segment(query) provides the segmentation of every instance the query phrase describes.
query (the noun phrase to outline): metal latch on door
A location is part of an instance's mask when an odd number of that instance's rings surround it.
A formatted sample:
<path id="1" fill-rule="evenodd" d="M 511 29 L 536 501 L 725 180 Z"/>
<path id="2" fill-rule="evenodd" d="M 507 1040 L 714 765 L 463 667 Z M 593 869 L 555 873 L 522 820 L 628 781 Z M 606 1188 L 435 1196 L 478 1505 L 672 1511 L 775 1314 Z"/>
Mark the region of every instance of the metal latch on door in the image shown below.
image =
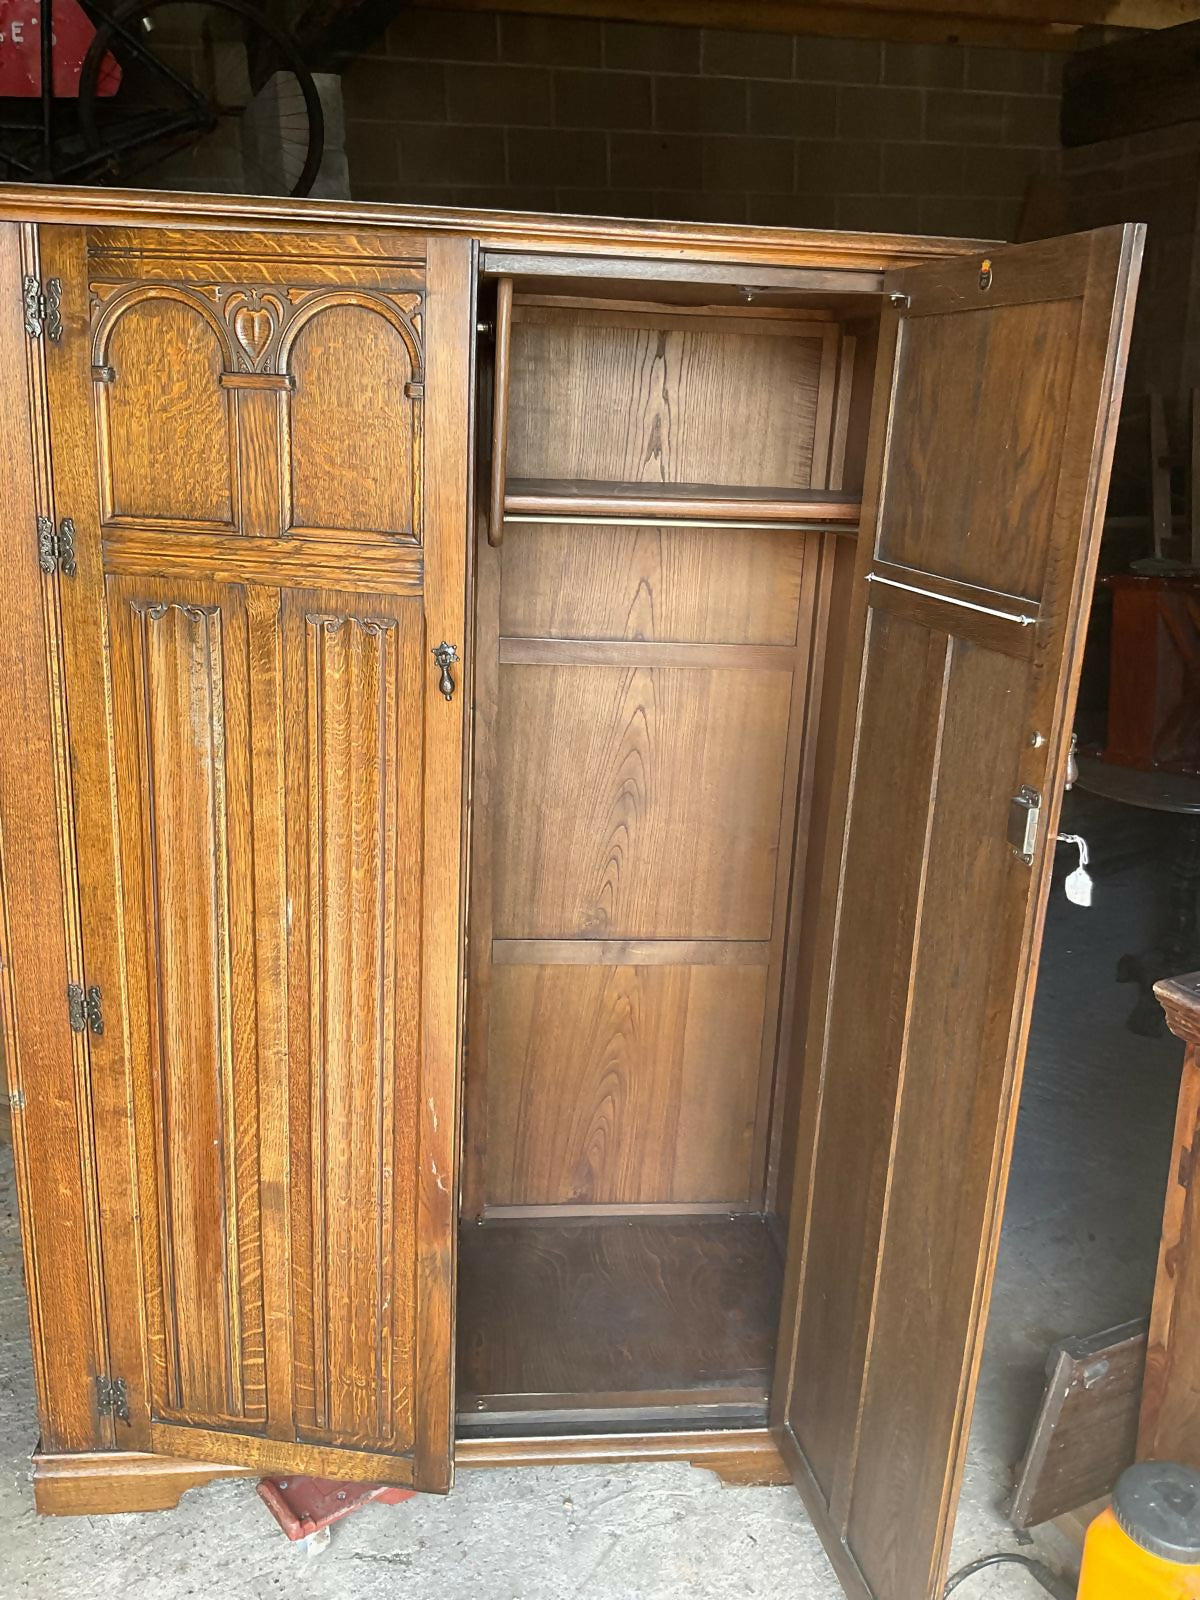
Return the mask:
<path id="1" fill-rule="evenodd" d="M 1041 794 L 1029 785 L 1022 785 L 1010 802 L 1007 835 L 1009 844 L 1027 865 L 1032 863 L 1039 833 L 1043 801 Z M 1084 907 L 1092 905 L 1093 883 L 1088 871 L 1089 857 L 1087 843 L 1081 835 L 1070 833 L 1058 833 L 1055 842 L 1075 845 L 1079 857 L 1077 866 L 1066 878 L 1064 888 L 1068 899 L 1074 904 Z M 1069 790 L 1074 784 L 1078 771 L 1075 759 L 1075 738 L 1073 734 L 1068 757 L 1065 789 Z"/>

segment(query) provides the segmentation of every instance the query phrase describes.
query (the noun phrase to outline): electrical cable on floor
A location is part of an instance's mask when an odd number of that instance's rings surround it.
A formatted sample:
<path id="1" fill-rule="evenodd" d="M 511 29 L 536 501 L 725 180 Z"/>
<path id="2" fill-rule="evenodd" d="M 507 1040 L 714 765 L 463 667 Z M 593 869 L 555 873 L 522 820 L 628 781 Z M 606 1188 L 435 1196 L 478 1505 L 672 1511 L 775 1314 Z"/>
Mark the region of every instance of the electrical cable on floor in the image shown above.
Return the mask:
<path id="1" fill-rule="evenodd" d="M 1054 1573 L 1042 1562 L 1030 1557 L 1015 1553 L 1003 1552 L 994 1554 L 972 1561 L 961 1568 L 948 1579 L 943 1594 L 944 1600 L 968 1578 L 976 1573 L 989 1567 L 1010 1563 L 1024 1567 L 1047 1592 L 1057 1600 L 1074 1600 L 1075 1586 Z"/>

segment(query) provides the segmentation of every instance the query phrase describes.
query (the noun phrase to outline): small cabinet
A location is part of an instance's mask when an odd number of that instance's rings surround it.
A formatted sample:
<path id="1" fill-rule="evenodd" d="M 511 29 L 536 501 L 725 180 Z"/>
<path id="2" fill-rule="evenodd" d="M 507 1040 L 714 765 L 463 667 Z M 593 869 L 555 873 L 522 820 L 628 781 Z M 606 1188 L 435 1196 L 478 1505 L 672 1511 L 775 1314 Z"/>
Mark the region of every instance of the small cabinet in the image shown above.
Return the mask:
<path id="1" fill-rule="evenodd" d="M 2 534 L 14 587 L 0 659 L 15 688 L 0 742 L 5 1017 L 43 1430 L 34 1483 L 44 1511 L 150 1508 L 221 1472 L 302 1471 L 446 1489 L 458 1465 L 684 1457 L 743 1478 L 794 1477 L 848 1593 L 891 1600 L 940 1594 L 985 1318 L 1046 887 L 1141 243 L 1136 227 L 1019 247 L 462 215 L 336 218 L 318 205 L 182 219 L 103 196 L 70 227 L 10 204 L 0 242 L 7 283 L 61 284 L 61 340 L 0 325 L 0 402 L 15 449 Z M 1031 850 L 1007 839 L 1010 801 L 1025 788 L 1043 799 Z"/>

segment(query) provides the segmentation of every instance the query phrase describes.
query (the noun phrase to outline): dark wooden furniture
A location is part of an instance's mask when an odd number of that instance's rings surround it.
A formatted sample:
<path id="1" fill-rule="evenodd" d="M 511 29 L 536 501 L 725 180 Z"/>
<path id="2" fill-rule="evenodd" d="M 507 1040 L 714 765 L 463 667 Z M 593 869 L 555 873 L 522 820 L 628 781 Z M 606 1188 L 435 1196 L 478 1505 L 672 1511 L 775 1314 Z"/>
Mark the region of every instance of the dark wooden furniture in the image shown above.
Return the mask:
<path id="1" fill-rule="evenodd" d="M 42 1430 L 34 1486 L 44 1512 L 160 1506 L 206 1475 L 293 1472 L 446 1489 L 458 1464 L 677 1458 L 744 1480 L 794 1476 L 849 1594 L 903 1600 L 940 1594 L 983 1333 L 1084 627 L 1142 239 L 1136 227 L 994 251 L 945 241 L 185 197 L 7 190 L 0 197 L 0 265 L 13 313 L 0 321 L 7 627 L 0 631 L 4 1014 Z"/>
<path id="2" fill-rule="evenodd" d="M 1047 1386 L 1024 1459 L 1018 1464 L 1009 1517 L 1015 1527 L 1022 1529 L 1065 1516 L 1109 1495 L 1121 1473 L 1135 1461 L 1139 1406 L 1142 1394 L 1147 1342 L 1147 1319 L 1141 1318 L 1089 1337 L 1064 1340 L 1052 1349 L 1046 1366 Z"/>
<path id="3" fill-rule="evenodd" d="M 1200 1186 L 1196 1182 L 1195 1159 L 1200 1140 L 1200 973 L 1164 979 L 1155 986 L 1171 1031 L 1184 1042 L 1185 1051 L 1156 1280 L 1152 1305 L 1137 1449 L 1138 1459 L 1172 1460 L 1200 1469 L 1200 1354 L 1195 1335 L 1200 1279 Z"/>
<path id="4" fill-rule="evenodd" d="M 1107 737 L 1103 757 L 1109 763 L 1139 769 L 1182 773 L 1200 777 L 1200 576 L 1153 577 L 1120 573 L 1103 580 L 1113 597 Z"/>

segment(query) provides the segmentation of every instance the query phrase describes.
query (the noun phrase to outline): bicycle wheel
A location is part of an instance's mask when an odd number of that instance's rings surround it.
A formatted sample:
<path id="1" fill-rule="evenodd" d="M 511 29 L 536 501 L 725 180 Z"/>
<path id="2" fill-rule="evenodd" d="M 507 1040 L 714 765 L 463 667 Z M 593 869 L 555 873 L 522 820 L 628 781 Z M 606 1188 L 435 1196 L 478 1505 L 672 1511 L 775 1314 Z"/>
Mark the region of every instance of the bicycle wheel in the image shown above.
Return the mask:
<path id="1" fill-rule="evenodd" d="M 82 64 L 79 87 L 79 125 L 92 162 L 112 181 L 194 190 L 303 195 L 310 191 L 323 154 L 324 122 L 318 91 L 293 39 L 245 0 L 135 0 L 100 23 Z"/>

